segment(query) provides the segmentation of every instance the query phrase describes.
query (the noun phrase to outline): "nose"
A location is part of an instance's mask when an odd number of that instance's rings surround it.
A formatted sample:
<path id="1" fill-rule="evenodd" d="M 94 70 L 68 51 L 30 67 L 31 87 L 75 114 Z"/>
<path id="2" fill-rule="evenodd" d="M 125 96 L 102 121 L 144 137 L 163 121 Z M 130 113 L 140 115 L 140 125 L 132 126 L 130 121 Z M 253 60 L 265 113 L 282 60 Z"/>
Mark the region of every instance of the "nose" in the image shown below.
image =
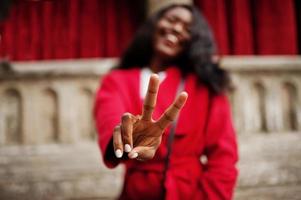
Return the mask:
<path id="1" fill-rule="evenodd" d="M 180 32 L 182 32 L 184 28 L 182 24 L 181 23 L 177 23 L 175 24 L 174 25 L 174 30 L 179 33 Z"/>

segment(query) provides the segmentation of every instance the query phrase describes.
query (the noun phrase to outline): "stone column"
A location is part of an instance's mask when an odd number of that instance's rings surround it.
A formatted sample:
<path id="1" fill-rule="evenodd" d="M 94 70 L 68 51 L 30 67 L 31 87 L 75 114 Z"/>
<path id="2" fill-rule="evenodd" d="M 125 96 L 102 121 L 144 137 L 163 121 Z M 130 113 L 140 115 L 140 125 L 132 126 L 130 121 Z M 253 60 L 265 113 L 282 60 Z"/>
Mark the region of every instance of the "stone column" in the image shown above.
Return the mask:
<path id="1" fill-rule="evenodd" d="M 280 87 L 276 77 L 275 78 L 270 80 L 269 87 L 267 91 L 266 102 L 267 110 L 266 114 L 267 122 L 267 126 L 268 132 L 280 132 L 284 129 L 283 125 L 283 121 L 282 117 L 283 115 L 281 107 L 281 98 L 279 97 L 280 91 Z"/>
<path id="2" fill-rule="evenodd" d="M 296 114 L 297 130 L 300 131 L 301 131 L 301 80 L 299 79 L 298 78 L 297 85 L 298 93 L 297 93 Z"/>
<path id="3" fill-rule="evenodd" d="M 76 88 L 77 87 L 73 86 L 77 84 L 71 81 L 70 82 L 58 87 L 57 86 L 57 90 L 59 95 L 59 110 L 58 108 L 59 113 L 58 115 L 60 120 L 58 126 L 59 138 L 58 138 L 60 142 L 67 143 L 74 143 L 78 141 L 79 140 L 79 136 L 78 123 L 76 120 L 77 107 L 76 100 L 78 98 L 69 98 L 72 97 L 77 97 L 76 94 Z"/>
<path id="4" fill-rule="evenodd" d="M 21 125 L 23 129 L 23 137 L 22 139 L 24 144 L 38 144 L 39 142 L 41 130 L 38 129 L 39 118 L 38 113 L 38 108 L 36 105 L 36 101 L 37 91 L 33 84 L 29 83 L 30 84 L 25 84 L 19 87 L 22 93 L 22 100 L 23 108 L 21 113 L 22 115 L 22 123 Z"/>

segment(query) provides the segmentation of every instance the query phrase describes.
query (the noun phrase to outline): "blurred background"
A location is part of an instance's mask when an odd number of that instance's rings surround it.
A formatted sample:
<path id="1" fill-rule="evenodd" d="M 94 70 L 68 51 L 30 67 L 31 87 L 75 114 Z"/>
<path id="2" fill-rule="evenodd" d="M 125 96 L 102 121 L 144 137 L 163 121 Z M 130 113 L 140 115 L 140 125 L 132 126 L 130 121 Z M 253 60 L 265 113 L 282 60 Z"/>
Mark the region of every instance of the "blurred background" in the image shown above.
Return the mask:
<path id="1" fill-rule="evenodd" d="M 112 170 L 105 168 L 96 142 L 97 138 L 93 123 L 92 111 L 95 92 L 101 82 L 102 76 L 112 68 L 138 28 L 148 15 L 171 3 L 188 3 L 196 5 L 206 17 L 213 30 L 218 46 L 222 66 L 231 72 L 234 88 L 229 94 L 232 105 L 233 115 L 239 141 L 240 160 L 238 166 L 240 174 L 234 199 L 260 199 L 264 200 L 301 199 L 301 56 L 301 1 L 295 0 L 124 0 L 0 0 L 0 199 L 114 199 L 119 193 L 122 186 L 123 167 Z"/>

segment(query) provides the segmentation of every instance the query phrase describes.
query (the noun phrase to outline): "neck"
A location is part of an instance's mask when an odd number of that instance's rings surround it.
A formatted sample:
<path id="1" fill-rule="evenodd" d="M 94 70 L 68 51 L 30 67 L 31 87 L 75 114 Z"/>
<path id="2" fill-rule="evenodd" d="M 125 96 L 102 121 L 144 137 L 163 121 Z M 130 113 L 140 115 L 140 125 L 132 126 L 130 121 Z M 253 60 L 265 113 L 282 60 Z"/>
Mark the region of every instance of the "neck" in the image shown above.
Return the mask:
<path id="1" fill-rule="evenodd" d="M 154 56 L 151 60 L 150 65 L 151 66 L 149 66 L 151 70 L 155 73 L 157 73 L 161 71 L 164 71 L 167 67 L 166 62 L 165 62 L 157 56 Z"/>

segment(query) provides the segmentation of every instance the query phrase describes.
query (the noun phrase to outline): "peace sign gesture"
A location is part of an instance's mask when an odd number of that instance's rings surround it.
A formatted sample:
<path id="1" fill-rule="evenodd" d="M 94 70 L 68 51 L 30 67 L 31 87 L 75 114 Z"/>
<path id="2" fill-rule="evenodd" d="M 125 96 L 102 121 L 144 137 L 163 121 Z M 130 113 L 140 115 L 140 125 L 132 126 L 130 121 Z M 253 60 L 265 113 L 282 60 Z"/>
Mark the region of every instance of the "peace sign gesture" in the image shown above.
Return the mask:
<path id="1" fill-rule="evenodd" d="M 174 101 L 165 111 L 160 118 L 156 121 L 152 119 L 152 114 L 155 107 L 158 92 L 159 84 L 159 79 L 158 75 L 154 74 L 150 77 L 148 89 L 144 102 L 143 108 L 142 115 L 135 116 L 130 113 L 124 113 L 121 119 L 121 124 L 117 125 L 114 130 L 113 135 L 113 143 L 115 154 L 117 158 L 121 158 L 124 152 L 128 152 L 128 157 L 132 159 L 136 159 L 141 161 L 145 161 L 153 158 L 161 142 L 163 132 L 171 122 L 175 120 L 178 114 L 184 105 L 188 96 L 186 92 L 181 92 L 180 94 Z"/>

